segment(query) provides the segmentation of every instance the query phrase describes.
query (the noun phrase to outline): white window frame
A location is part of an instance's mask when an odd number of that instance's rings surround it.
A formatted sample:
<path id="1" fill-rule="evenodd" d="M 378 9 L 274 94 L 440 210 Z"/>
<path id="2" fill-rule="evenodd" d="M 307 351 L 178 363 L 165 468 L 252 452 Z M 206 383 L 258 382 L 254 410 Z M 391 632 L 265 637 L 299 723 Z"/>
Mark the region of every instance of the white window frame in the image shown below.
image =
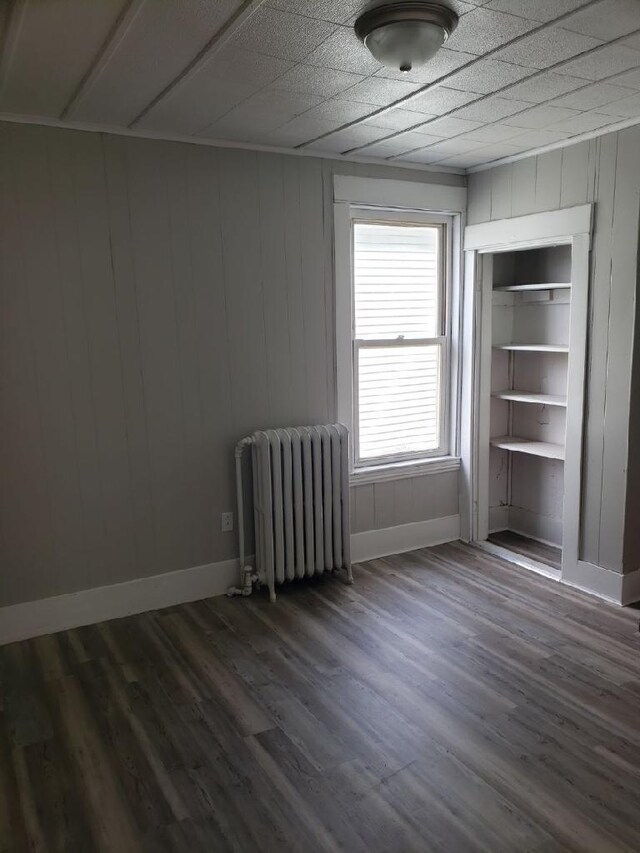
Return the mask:
<path id="1" fill-rule="evenodd" d="M 452 234 L 453 222 L 452 217 L 416 211 L 404 211 L 350 206 L 351 251 L 353 260 L 353 240 L 355 223 L 394 224 L 438 227 L 439 234 L 438 302 L 439 302 L 438 334 L 431 338 L 407 338 L 371 340 L 357 338 L 355 332 L 353 265 L 351 286 L 352 314 L 351 334 L 352 345 L 353 397 L 353 470 L 405 461 L 424 460 L 448 455 L 450 437 L 448 427 L 448 417 L 450 392 L 449 381 L 440 382 L 438 447 L 430 451 L 400 453 L 362 459 L 359 450 L 359 396 L 356 392 L 359 380 L 358 371 L 360 348 L 439 345 L 441 354 L 440 377 L 445 378 L 449 375 L 451 340 L 450 334 L 451 324 L 450 307 Z"/>
<path id="2" fill-rule="evenodd" d="M 336 406 L 338 420 L 348 428 L 351 438 L 351 483 L 362 483 L 410 477 L 459 469 L 459 401 L 460 389 L 458 363 L 461 318 L 460 311 L 461 232 L 466 204 L 466 189 L 462 187 L 402 181 L 357 178 L 336 176 L 334 180 L 334 235 L 336 290 Z M 441 410 L 441 436 L 439 449 L 418 455 L 402 455 L 358 462 L 354 426 L 357 414 L 355 410 L 355 347 L 353 296 L 353 221 L 399 221 L 420 224 L 446 224 L 448 245 L 446 255 L 450 262 L 445 268 L 444 297 L 445 320 L 440 339 L 445 338 Z M 406 340 L 406 345 L 418 342 Z"/>

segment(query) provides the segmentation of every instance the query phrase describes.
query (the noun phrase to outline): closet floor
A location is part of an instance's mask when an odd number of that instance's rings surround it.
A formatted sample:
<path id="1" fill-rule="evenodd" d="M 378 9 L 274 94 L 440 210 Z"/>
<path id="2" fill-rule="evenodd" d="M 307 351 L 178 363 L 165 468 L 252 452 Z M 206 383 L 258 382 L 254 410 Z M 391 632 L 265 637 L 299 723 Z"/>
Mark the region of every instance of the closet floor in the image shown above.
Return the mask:
<path id="1" fill-rule="evenodd" d="M 558 570 L 561 569 L 562 552 L 561 548 L 555 547 L 526 536 L 506 530 L 489 535 L 488 541 L 494 544 L 510 550 L 522 556 L 539 562 Z"/>

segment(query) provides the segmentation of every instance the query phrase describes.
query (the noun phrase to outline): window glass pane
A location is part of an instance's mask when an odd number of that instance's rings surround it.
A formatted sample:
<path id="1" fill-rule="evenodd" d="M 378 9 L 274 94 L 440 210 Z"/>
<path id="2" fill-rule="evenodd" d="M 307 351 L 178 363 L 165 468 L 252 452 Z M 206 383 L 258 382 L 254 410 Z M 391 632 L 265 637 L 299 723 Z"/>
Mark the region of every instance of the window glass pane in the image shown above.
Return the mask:
<path id="1" fill-rule="evenodd" d="M 354 285 L 355 335 L 360 339 L 434 337 L 439 334 L 438 303 L 439 229 L 434 226 L 418 226 L 387 223 L 356 223 L 354 225 Z"/>
<path id="2" fill-rule="evenodd" d="M 439 444 L 439 393 L 440 345 L 406 346 L 390 346 L 358 347 L 358 383 L 359 457 L 364 460 L 390 455 L 426 452 L 437 449 Z"/>

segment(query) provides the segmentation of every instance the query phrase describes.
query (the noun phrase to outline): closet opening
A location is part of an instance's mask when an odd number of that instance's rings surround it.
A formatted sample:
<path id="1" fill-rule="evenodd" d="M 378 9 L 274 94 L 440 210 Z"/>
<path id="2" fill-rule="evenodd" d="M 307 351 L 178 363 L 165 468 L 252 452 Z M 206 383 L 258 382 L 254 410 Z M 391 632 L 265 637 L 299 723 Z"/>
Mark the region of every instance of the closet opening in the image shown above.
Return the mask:
<path id="1" fill-rule="evenodd" d="M 484 264 L 491 267 L 491 350 L 489 420 L 488 542 L 560 574 L 562 563 L 564 472 L 565 457 L 568 359 L 570 347 L 571 269 L 571 245 L 559 245 L 532 249 L 497 252 L 491 256 L 485 255 Z"/>

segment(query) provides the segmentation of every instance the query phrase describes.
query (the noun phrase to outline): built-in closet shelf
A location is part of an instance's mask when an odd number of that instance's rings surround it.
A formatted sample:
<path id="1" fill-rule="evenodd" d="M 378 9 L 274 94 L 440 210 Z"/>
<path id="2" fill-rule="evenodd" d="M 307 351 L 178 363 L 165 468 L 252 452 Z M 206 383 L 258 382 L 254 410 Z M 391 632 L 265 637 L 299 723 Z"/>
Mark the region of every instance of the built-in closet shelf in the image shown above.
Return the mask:
<path id="1" fill-rule="evenodd" d="M 495 398 L 514 402 L 527 403 L 567 408 L 567 397 L 560 395 L 553 395 L 541 393 L 533 393 L 508 390 L 495 392 L 491 395 Z"/>
<path id="2" fill-rule="evenodd" d="M 525 352 L 556 353 L 569 353 L 569 347 L 565 345 L 545 344 L 514 344 L 494 345 L 494 349 L 506 351 Z"/>
<path id="3" fill-rule="evenodd" d="M 474 388 L 478 439 L 472 443 L 475 456 L 474 498 L 477 502 L 476 535 L 488 549 L 524 567 L 561 580 L 563 567 L 573 567 L 578 560 L 580 493 L 579 475 L 588 297 L 589 220 L 591 208 L 582 210 L 582 224 L 573 209 L 528 215 L 496 224 L 493 232 L 486 231 L 496 243 L 479 243 L 474 225 L 467 245 L 481 245 L 476 256 L 481 293 L 477 302 L 479 355 Z M 543 557 L 541 548 L 549 548 L 553 555 L 552 563 Z M 546 233 L 549 243 L 541 246 L 538 235 Z M 497 530 L 505 534 L 502 541 L 494 539 Z M 555 548 L 540 543 L 557 543 Z"/>
<path id="4" fill-rule="evenodd" d="M 552 459 L 560 460 L 564 460 L 565 449 L 563 445 L 547 442 L 532 440 L 515 436 L 508 436 L 492 437 L 490 441 L 491 446 L 512 452 L 521 453 Z"/>
<path id="5" fill-rule="evenodd" d="M 558 282 L 554 283 L 544 283 L 522 284 L 517 284 L 505 286 L 496 286 L 493 288 L 494 292 L 525 292 L 550 290 L 569 289 L 571 288 L 571 283 L 567 282 Z"/>

